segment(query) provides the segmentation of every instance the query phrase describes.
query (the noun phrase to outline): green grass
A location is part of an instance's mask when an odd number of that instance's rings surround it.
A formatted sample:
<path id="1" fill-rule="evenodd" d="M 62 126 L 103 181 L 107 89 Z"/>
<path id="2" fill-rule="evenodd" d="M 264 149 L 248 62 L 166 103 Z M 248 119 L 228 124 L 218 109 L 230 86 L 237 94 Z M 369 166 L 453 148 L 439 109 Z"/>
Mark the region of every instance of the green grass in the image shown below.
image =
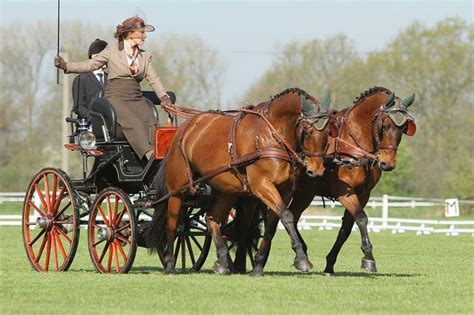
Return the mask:
<path id="1" fill-rule="evenodd" d="M 139 248 L 133 268 L 128 275 L 101 275 L 96 273 L 89 259 L 85 229 L 81 230 L 81 242 L 74 262 L 68 272 L 44 274 L 32 271 L 23 249 L 20 227 L 0 227 L 0 272 L 1 276 L 0 293 L 1 314 L 16 313 L 53 314 L 76 313 L 102 313 L 115 314 L 143 313 L 278 314 L 338 313 L 474 313 L 473 295 L 474 291 L 474 249 L 472 236 L 449 237 L 444 235 L 432 235 L 418 236 L 412 233 L 393 235 L 389 233 L 371 233 L 379 274 L 368 274 L 360 269 L 360 237 L 355 231 L 342 250 L 336 268 L 336 275 L 329 278 L 321 276 L 319 272 L 324 268 L 324 257 L 331 247 L 337 231 L 302 231 L 310 249 L 310 258 L 315 266 L 310 274 L 300 274 L 291 265 L 294 256 L 290 248 L 289 239 L 284 231 L 278 231 L 266 270 L 266 276 L 262 278 L 252 278 L 246 275 L 217 276 L 210 271 L 215 255 L 211 253 L 201 273 L 164 276 L 156 256 L 149 256 L 145 249 Z"/>

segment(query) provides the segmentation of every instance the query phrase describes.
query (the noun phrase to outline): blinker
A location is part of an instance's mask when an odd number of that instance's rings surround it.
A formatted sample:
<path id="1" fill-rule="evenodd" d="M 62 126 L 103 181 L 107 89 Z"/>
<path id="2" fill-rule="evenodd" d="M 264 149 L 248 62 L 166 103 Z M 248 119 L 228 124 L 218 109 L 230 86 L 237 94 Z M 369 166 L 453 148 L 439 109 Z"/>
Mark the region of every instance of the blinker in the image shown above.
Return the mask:
<path id="1" fill-rule="evenodd" d="M 316 120 L 316 121 L 312 123 L 313 127 L 317 129 L 319 131 L 323 130 L 326 126 L 329 120 L 329 117 L 322 117 Z"/>

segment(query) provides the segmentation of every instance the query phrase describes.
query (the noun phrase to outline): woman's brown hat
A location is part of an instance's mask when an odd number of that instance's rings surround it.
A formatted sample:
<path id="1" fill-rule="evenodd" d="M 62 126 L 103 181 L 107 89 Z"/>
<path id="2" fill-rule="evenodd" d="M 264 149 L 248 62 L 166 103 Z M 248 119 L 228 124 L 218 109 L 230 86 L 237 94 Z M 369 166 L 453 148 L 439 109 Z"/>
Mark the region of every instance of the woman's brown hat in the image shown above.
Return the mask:
<path id="1" fill-rule="evenodd" d="M 123 38 L 126 33 L 134 31 L 140 29 L 144 29 L 145 32 L 151 32 L 155 31 L 155 29 L 152 25 L 146 24 L 145 23 L 143 19 L 138 16 L 134 16 L 129 18 L 128 18 L 121 23 L 121 24 L 116 26 L 116 32 L 114 33 L 114 37 L 118 39 Z"/>

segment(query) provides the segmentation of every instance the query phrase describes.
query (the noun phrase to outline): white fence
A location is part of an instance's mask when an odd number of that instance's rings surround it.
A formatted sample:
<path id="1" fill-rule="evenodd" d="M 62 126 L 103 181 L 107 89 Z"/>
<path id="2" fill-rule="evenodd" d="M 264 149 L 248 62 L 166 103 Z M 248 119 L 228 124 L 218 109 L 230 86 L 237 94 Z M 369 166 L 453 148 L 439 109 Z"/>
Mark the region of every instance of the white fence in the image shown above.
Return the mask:
<path id="1" fill-rule="evenodd" d="M 377 232 L 387 230 L 394 234 L 403 233 L 411 231 L 418 235 L 422 235 L 436 233 L 442 233 L 452 236 L 462 234 L 470 234 L 474 237 L 474 221 L 450 220 L 426 220 L 395 218 L 389 217 L 389 208 L 412 208 L 429 207 L 438 206 L 442 208 L 447 206 L 446 201 L 441 199 L 428 199 L 405 197 L 400 197 L 384 195 L 381 197 L 371 197 L 366 207 L 375 208 L 381 208 L 381 217 L 375 217 L 369 218 L 368 231 Z M 327 230 L 338 229 L 341 225 L 341 216 L 303 215 L 298 224 L 299 229 L 308 229 L 317 228 L 320 230 Z M 0 204 L 6 202 L 22 202 L 24 197 L 24 193 L 0 193 Z M 21 225 L 21 215 L 0 215 L 0 226 L 5 225 Z M 340 203 L 325 199 L 324 203 L 328 208 L 341 207 L 341 215 L 343 207 Z M 457 202 L 463 206 L 474 206 L 474 201 L 470 200 L 461 200 Z M 311 204 L 313 206 L 323 206 L 323 202 L 320 197 L 316 197 Z M 355 224 L 353 229 L 358 229 Z M 283 228 L 280 222 L 279 228 Z"/>

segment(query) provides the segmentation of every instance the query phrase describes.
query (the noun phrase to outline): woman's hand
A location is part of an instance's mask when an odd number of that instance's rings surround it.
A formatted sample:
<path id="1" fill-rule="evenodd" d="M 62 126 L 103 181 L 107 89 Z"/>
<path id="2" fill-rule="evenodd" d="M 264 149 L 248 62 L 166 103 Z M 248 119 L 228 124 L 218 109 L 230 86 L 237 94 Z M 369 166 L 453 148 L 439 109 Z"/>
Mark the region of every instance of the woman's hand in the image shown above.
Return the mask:
<path id="1" fill-rule="evenodd" d="M 54 63 L 55 67 L 59 68 L 63 70 L 66 70 L 67 63 L 65 61 L 60 55 L 57 55 L 54 59 Z"/>
<path id="2" fill-rule="evenodd" d="M 160 98 L 160 104 L 163 105 L 168 106 L 172 105 L 172 103 L 170 97 L 167 95 L 165 95 Z"/>

